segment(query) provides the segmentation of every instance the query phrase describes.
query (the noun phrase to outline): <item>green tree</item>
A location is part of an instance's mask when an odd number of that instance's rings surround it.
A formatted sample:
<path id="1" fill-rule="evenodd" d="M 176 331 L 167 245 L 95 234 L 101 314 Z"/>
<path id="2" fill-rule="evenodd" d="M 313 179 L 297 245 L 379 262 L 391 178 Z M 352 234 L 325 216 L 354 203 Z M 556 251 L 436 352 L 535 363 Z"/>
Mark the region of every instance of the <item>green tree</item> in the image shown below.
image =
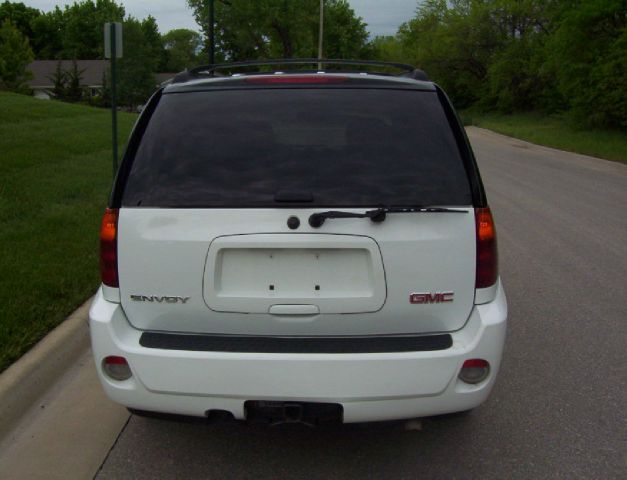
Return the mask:
<path id="1" fill-rule="evenodd" d="M 57 6 L 51 11 L 43 14 L 33 19 L 31 26 L 33 33 L 31 40 L 31 44 L 37 59 L 63 59 L 63 50 L 65 26 L 65 17 L 63 11 Z"/>
<path id="2" fill-rule="evenodd" d="M 155 60 L 156 64 L 155 71 L 164 71 L 167 63 L 167 53 L 165 50 L 163 40 L 158 28 L 155 18 L 149 15 L 148 17 L 141 22 L 141 27 L 145 38 L 150 47 L 151 52 L 150 54 Z"/>
<path id="3" fill-rule="evenodd" d="M 363 59 L 372 57 L 372 48 L 368 41 L 369 34 L 362 18 L 357 16 L 346 0 L 326 0 L 325 5 L 325 21 L 323 43 L 323 55 L 328 58 Z M 317 10 L 313 22 L 316 26 L 312 37 L 317 40 L 318 36 L 317 26 L 318 22 Z M 312 56 L 317 56 L 317 47 L 312 52 Z"/>
<path id="4" fill-rule="evenodd" d="M 627 0 L 425 0 L 418 9 L 415 18 L 401 26 L 395 37 L 375 38 L 372 44 L 376 58 L 401 60 L 418 65 L 446 89 L 458 107 L 480 106 L 485 109 L 495 109 L 506 112 L 533 109 L 549 112 L 566 111 L 582 125 L 625 128 L 627 122 Z"/>
<path id="5" fill-rule="evenodd" d="M 374 58 L 384 61 L 392 61 L 403 62 L 407 61 L 405 51 L 400 41 L 396 36 L 389 35 L 387 36 L 376 36 L 370 43 L 371 52 Z"/>
<path id="6" fill-rule="evenodd" d="M 486 1 L 476 0 L 459 0 L 448 3 L 444 0 L 429 0 L 420 6 L 414 19 L 400 27 L 398 36 L 410 63 L 414 64 L 425 70 L 428 74 L 445 88 L 455 103 L 461 107 L 469 106 L 480 99 L 485 88 L 490 59 L 500 44 L 500 35 L 491 18 L 491 12 Z"/>
<path id="7" fill-rule="evenodd" d="M 478 104 L 486 108 L 495 108 L 505 111 L 545 107 L 550 101 L 553 109 L 561 105 L 560 96 L 555 94 L 555 78 L 545 66 L 546 58 L 545 45 L 554 27 L 554 17 L 568 0 L 427 0 L 419 7 L 415 18 L 401 26 L 395 39 L 398 44 L 396 49 L 405 59 L 425 69 L 430 76 L 444 87 L 457 105 L 462 108 Z M 388 52 L 391 47 L 391 39 L 385 44 Z M 380 44 L 376 55 L 381 55 Z"/>
<path id="8" fill-rule="evenodd" d="M 492 0 L 487 4 L 497 34 L 498 46 L 489 60 L 487 80 L 487 85 L 482 102 L 484 106 L 495 107 L 499 110 L 505 112 L 520 110 L 548 108 L 549 101 L 555 109 L 562 103 L 556 95 L 555 86 L 555 78 L 544 67 L 546 58 L 544 46 L 553 28 L 553 20 L 563 0 L 549 0 L 542 2 L 535 0 Z"/>
<path id="9" fill-rule="evenodd" d="M 124 7 L 118 4 L 113 0 L 83 0 L 65 6 L 62 10 L 58 5 L 50 12 L 31 15 L 29 37 L 37 59 L 65 59 L 69 58 L 86 59 L 103 58 L 103 24 L 112 21 L 122 21 L 125 14 Z"/>
<path id="10" fill-rule="evenodd" d="M 319 10 L 319 2 L 312 0 L 247 0 L 228 1 L 215 0 L 216 18 L 216 41 L 217 59 L 236 60 L 275 57 L 289 58 L 294 57 L 312 57 L 317 55 Z M 346 0 L 325 0 L 325 56 L 350 57 L 366 55 L 368 47 L 366 26 L 362 19 L 356 16 Z M 208 3 L 204 0 L 188 0 L 188 4 L 193 10 L 198 23 L 208 39 Z"/>
<path id="11" fill-rule="evenodd" d="M 61 100 L 65 100 L 66 96 L 67 72 L 63 70 L 61 61 L 59 60 L 56 65 L 54 73 L 48 79 L 53 82 L 53 86 L 52 93 L 55 99 Z"/>
<path id="12" fill-rule="evenodd" d="M 64 70 L 61 60 L 58 60 L 53 76 L 48 77 L 53 83 L 52 95 L 58 100 L 73 102 L 78 102 L 83 99 L 84 91 L 81 83 L 84 70 L 79 69 L 77 61 L 73 59 L 71 69 Z"/>
<path id="13" fill-rule="evenodd" d="M 575 119 L 582 124 L 598 126 L 627 127 L 627 3 L 623 0 L 588 0 L 570 2 L 568 8 L 564 8 L 557 19 L 555 32 L 547 44 L 547 65 L 556 75 L 558 88 L 571 109 Z"/>
<path id="14" fill-rule="evenodd" d="M 128 17 L 124 22 L 123 27 L 124 31 L 123 40 L 124 56 L 119 60 L 118 91 L 119 104 L 127 106 L 131 111 L 138 105 L 145 103 L 156 88 L 155 73 L 158 60 L 153 55 L 153 48 L 142 27 L 142 23 L 133 17 Z"/>
<path id="15" fill-rule="evenodd" d="M 67 76 L 66 99 L 71 102 L 79 102 L 83 97 L 83 88 L 81 85 L 82 77 L 84 70 L 79 70 L 76 59 L 72 63 L 72 68 L 66 72 Z"/>
<path id="16" fill-rule="evenodd" d="M 165 49 L 167 53 L 167 60 L 166 65 L 163 71 L 172 72 L 178 72 L 191 67 L 200 62 L 199 53 L 202 47 L 202 38 L 200 34 L 194 31 L 186 29 L 175 29 L 170 31 L 162 37 Z"/>
<path id="17" fill-rule="evenodd" d="M 118 4 L 113 0 L 84 0 L 66 6 L 63 12 L 62 50 L 61 56 L 65 58 L 88 59 L 103 58 L 103 25 L 107 22 L 119 22 L 123 20 L 125 14 L 124 7 Z"/>
<path id="18" fill-rule="evenodd" d="M 26 82 L 32 77 L 32 73 L 27 70 L 27 66 L 32 61 L 34 57 L 27 38 L 6 19 L 0 28 L 0 88 L 21 92 L 27 90 Z"/>
<path id="19" fill-rule="evenodd" d="M 34 8 L 28 7 L 23 3 L 14 3 L 7 0 L 0 4 L 0 24 L 7 20 L 25 36 L 29 38 L 33 38 L 32 22 L 41 15 L 40 11 Z"/>

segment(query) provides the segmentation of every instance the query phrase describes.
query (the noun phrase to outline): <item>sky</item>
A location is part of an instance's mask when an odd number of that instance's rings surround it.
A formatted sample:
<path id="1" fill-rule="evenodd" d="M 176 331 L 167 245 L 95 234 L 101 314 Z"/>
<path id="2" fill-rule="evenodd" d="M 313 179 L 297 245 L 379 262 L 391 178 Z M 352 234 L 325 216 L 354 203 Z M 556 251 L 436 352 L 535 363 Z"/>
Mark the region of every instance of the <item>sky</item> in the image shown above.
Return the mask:
<path id="1" fill-rule="evenodd" d="M 371 35 L 391 35 L 395 33 L 399 25 L 413 17 L 417 6 L 417 0 L 348 0 L 358 16 L 362 17 L 367 24 Z M 161 32 L 165 33 L 173 28 L 183 28 L 198 29 L 193 17 L 192 12 L 187 6 L 186 0 L 117 0 L 117 4 L 123 4 L 127 14 L 142 19 L 151 14 L 157 21 Z M 62 5 L 74 3 L 74 0 L 22 0 L 26 5 L 45 11 L 53 9 L 55 5 Z"/>

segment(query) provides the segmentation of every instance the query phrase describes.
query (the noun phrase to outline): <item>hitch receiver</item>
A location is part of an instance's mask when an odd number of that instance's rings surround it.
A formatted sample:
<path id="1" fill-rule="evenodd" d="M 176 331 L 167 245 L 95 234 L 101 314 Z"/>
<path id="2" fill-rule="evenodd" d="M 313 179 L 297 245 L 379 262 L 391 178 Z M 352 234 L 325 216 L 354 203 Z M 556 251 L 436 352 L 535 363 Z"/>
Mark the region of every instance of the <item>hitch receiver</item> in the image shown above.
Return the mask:
<path id="1" fill-rule="evenodd" d="M 342 423 L 343 419 L 343 408 L 341 404 L 327 403 L 304 402 L 261 401 L 246 401 L 244 407 L 247 421 L 253 423 L 268 423 L 274 425 L 289 423 L 301 423 L 313 426 L 331 423 Z"/>

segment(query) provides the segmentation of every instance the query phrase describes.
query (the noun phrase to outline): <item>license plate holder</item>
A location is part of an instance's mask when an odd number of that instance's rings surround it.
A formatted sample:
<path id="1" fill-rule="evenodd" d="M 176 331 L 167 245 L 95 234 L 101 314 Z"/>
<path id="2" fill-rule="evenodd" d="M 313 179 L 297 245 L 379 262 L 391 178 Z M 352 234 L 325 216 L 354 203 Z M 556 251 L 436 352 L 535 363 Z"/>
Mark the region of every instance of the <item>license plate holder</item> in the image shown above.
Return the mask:
<path id="1" fill-rule="evenodd" d="M 252 400 L 245 402 L 244 408 L 247 421 L 253 423 L 268 423 L 273 425 L 287 423 L 301 423 L 313 426 L 325 424 L 343 423 L 343 408 L 341 404 L 333 403 L 311 402 L 275 401 L 262 401 Z"/>

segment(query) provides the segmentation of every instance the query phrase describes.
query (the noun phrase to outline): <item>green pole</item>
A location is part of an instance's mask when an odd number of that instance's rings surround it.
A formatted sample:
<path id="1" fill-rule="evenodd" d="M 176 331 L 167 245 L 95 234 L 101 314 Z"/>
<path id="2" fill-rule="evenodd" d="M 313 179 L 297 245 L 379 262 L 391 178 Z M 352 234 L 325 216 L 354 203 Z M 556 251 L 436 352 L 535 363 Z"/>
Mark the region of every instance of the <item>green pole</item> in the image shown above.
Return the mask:
<path id="1" fill-rule="evenodd" d="M 214 28 L 215 20 L 214 18 L 215 14 L 214 4 L 214 0 L 209 0 L 209 63 L 214 65 L 215 61 L 215 32 Z"/>
<path id="2" fill-rule="evenodd" d="M 320 0 L 319 13 L 319 26 L 318 49 L 318 59 L 321 60 L 323 57 L 323 45 L 324 23 L 324 0 Z M 322 63 L 320 62 L 318 64 L 318 71 L 322 70 Z"/>
<path id="3" fill-rule="evenodd" d="M 113 177 L 115 178 L 118 168 L 118 147 L 117 124 L 117 104 L 116 91 L 117 87 L 116 68 L 116 58 L 117 54 L 116 49 L 116 25 L 112 22 L 110 26 L 111 54 L 111 98 L 112 120 L 112 135 L 113 157 Z"/>

